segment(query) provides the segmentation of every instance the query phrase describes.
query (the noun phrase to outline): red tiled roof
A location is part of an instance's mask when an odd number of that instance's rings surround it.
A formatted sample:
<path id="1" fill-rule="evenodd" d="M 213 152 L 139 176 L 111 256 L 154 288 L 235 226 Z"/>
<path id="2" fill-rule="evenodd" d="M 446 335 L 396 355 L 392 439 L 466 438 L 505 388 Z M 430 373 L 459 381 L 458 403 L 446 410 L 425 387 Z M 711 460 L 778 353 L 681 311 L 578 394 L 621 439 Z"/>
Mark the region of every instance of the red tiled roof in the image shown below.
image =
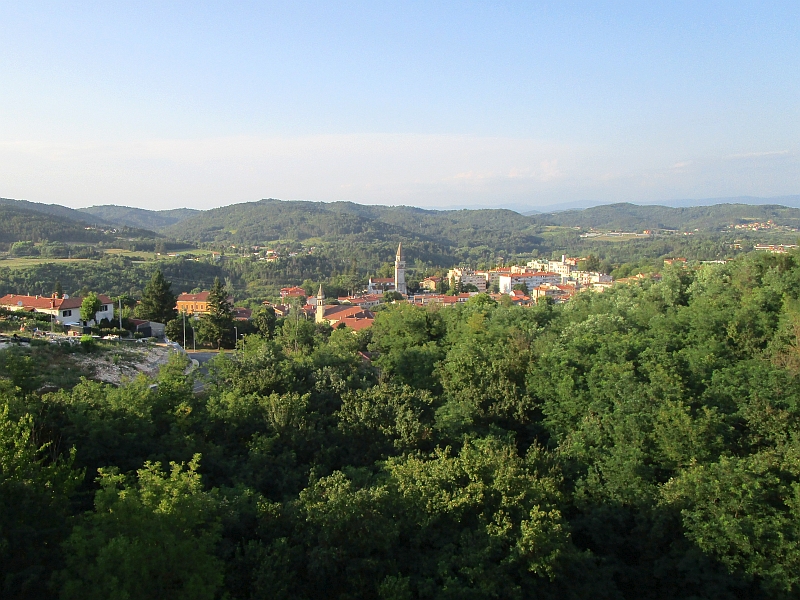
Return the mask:
<path id="1" fill-rule="evenodd" d="M 233 310 L 233 318 L 237 320 L 249 320 L 252 315 L 252 310 L 248 308 L 244 307 L 235 307 Z"/>
<path id="2" fill-rule="evenodd" d="M 183 293 L 177 296 L 177 302 L 207 302 L 210 291 L 204 291 L 197 294 L 193 294 Z"/>
<path id="3" fill-rule="evenodd" d="M 352 318 L 348 317 L 341 320 L 337 322 L 336 327 L 343 325 L 355 331 L 358 331 L 367 328 L 371 326 L 374 320 L 373 318 Z"/>
<path id="4" fill-rule="evenodd" d="M 306 297 L 307 295 L 305 290 L 302 287 L 294 286 L 292 287 L 288 287 L 280 289 L 280 295 L 283 297 L 287 296 L 291 296 Z"/>
<path id="5" fill-rule="evenodd" d="M 63 299 L 41 296 L 32 296 L 13 294 L 9 294 L 0 298 L 0 305 L 5 306 L 15 306 L 29 309 L 52 309 L 60 307 Z"/>
<path id="6" fill-rule="evenodd" d="M 74 298 L 64 299 L 59 309 L 71 309 L 80 308 L 84 299 L 80 297 L 72 297 Z M 100 294 L 98 297 L 99 301 L 103 304 L 111 304 L 113 303 L 112 299 L 104 295 Z"/>
<path id="7" fill-rule="evenodd" d="M 358 316 L 359 315 L 368 316 L 372 316 L 373 313 L 358 306 L 348 305 L 334 305 L 325 307 L 324 316 L 327 319 L 341 319 Z"/>
<path id="8" fill-rule="evenodd" d="M 84 298 L 78 297 L 62 299 L 45 296 L 32 296 L 13 294 L 8 294 L 0 299 L 0 305 L 5 306 L 15 306 L 24 308 L 30 310 L 37 309 L 41 310 L 50 309 L 59 309 L 57 310 L 80 308 Z M 108 297 L 104 295 L 98 295 L 98 298 L 102 304 L 111 304 L 112 300 Z"/>

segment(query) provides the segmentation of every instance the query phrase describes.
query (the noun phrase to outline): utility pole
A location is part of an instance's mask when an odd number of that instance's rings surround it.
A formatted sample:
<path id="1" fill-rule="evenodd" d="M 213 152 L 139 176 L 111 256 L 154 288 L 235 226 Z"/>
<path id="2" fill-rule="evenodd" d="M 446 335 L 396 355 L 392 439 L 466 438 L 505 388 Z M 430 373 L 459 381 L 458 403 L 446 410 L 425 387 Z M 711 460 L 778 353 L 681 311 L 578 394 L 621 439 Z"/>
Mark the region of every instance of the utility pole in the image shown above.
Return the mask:
<path id="1" fill-rule="evenodd" d="M 186 345 L 186 314 L 187 313 L 183 312 L 183 347 L 185 351 Z"/>
<path id="2" fill-rule="evenodd" d="M 119 298 L 119 329 L 122 330 L 122 310 L 121 295 Z M 121 334 L 120 332 L 120 336 L 121 338 Z"/>

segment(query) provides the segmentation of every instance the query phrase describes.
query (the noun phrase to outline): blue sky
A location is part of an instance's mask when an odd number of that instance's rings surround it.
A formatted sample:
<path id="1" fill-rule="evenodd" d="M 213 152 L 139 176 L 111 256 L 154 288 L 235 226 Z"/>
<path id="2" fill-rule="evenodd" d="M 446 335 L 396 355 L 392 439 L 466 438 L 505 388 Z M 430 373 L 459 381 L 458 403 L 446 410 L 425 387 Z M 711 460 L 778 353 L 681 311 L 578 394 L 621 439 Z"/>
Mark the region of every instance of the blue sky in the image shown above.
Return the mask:
<path id="1" fill-rule="evenodd" d="M 205 208 L 266 197 L 427 206 L 540 206 L 581 200 L 649 202 L 677 198 L 800 194 L 800 2 L 390 3 L 360 3 L 276 3 L 140 2 L 118 7 L 108 3 L 0 3 L 0 196 L 78 206 L 111 203 L 157 208 L 185 206 Z"/>

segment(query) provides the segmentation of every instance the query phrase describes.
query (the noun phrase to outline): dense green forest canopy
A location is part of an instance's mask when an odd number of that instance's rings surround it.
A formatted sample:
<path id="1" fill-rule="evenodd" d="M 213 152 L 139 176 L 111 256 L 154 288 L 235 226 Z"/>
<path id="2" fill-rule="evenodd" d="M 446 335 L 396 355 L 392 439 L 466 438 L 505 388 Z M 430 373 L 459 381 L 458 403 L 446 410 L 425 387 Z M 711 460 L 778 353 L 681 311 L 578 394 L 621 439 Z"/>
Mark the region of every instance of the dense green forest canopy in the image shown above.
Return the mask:
<path id="1" fill-rule="evenodd" d="M 160 236 L 150 231 L 122 226 L 116 227 L 104 224 L 96 226 L 82 213 L 54 205 L 43 205 L 6 200 L 0 202 L 0 243 L 11 243 L 19 241 L 41 242 L 45 240 L 63 242 L 110 243 L 120 239 L 141 238 L 153 239 Z M 62 209 L 69 212 L 62 215 L 57 209 Z M 44 207 L 35 209 L 29 208 L 33 206 Z M 76 221 L 75 214 L 81 218 Z"/>
<path id="2" fill-rule="evenodd" d="M 107 226 L 112 225 L 124 225 L 123 223 L 107 222 L 98 217 L 88 217 L 78 210 L 55 204 L 47 204 L 22 200 L 4 198 L 0 198 L 0 206 L 16 209 L 37 212 L 59 218 L 77 222 L 90 222 L 94 224 Z"/>
<path id="3" fill-rule="evenodd" d="M 750 254 L 727 264 L 665 270 L 663 278 L 581 295 L 564 305 L 508 306 L 481 294 L 458 307 L 432 310 L 401 303 L 378 313 L 373 329 L 355 334 L 290 317 L 212 361 L 207 373 L 186 373 L 188 361 L 177 353 L 155 382 L 142 378 L 117 387 L 86 381 L 55 391 L 32 365 L 29 349 L 0 350 L 0 587 L 8 598 L 454 598 L 495 599 L 604 598 L 795 598 L 800 581 L 800 255 Z"/>

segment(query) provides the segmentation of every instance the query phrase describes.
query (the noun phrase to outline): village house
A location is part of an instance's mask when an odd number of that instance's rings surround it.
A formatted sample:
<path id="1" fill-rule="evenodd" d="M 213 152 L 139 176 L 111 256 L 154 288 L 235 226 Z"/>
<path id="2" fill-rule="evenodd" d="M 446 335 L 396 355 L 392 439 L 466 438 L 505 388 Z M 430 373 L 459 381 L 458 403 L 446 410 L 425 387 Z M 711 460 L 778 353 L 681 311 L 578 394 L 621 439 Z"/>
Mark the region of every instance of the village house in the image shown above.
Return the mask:
<path id="1" fill-rule="evenodd" d="M 306 299 L 307 295 L 306 291 L 301 287 L 293 286 L 295 287 L 289 287 L 281 288 L 280 293 L 281 299 L 292 298 L 301 298 L 304 300 Z"/>
<path id="2" fill-rule="evenodd" d="M 76 325 L 81 323 L 80 311 L 83 300 L 81 297 L 71 297 L 58 298 L 54 296 L 33 296 L 14 294 L 8 294 L 0 299 L 0 308 L 15 311 L 32 311 L 52 315 L 57 323 L 68 325 Z M 113 301 L 106 295 L 98 295 L 101 305 L 100 310 L 95 313 L 95 318 L 88 324 L 96 324 L 105 319 L 111 321 L 114 317 Z"/>
<path id="3" fill-rule="evenodd" d="M 434 292 L 437 290 L 437 286 L 441 283 L 443 277 L 434 276 L 427 277 L 419 284 L 423 289 Z"/>
<path id="4" fill-rule="evenodd" d="M 210 291 L 204 291 L 196 294 L 183 293 L 177 296 L 176 308 L 179 313 L 184 313 L 190 315 L 200 315 L 209 313 L 209 299 Z M 233 302 L 233 296 L 228 296 L 227 301 L 232 304 Z"/>

